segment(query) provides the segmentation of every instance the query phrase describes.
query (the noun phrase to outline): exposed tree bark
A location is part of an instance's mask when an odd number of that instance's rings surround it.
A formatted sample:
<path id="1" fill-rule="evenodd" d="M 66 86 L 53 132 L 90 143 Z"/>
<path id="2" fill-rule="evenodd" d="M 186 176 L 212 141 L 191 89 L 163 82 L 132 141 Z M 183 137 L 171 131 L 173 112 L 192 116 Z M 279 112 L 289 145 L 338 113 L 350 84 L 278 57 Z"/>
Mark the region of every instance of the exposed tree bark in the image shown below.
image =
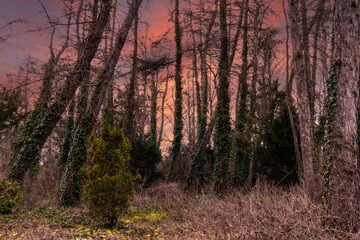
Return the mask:
<path id="1" fill-rule="evenodd" d="M 153 72 L 151 76 L 151 97 L 150 116 L 150 137 L 151 141 L 156 142 L 157 138 L 157 101 L 158 91 L 156 81 L 155 77 L 156 78 L 158 78 L 158 73 Z"/>
<path id="2" fill-rule="evenodd" d="M 304 66 L 305 63 L 304 56 L 302 49 L 302 43 L 299 38 L 300 34 L 301 19 L 299 15 L 299 0 L 289 0 L 289 7 L 290 29 L 293 51 L 292 64 L 292 68 L 294 72 L 294 78 L 297 84 L 298 108 L 300 127 L 300 136 L 303 168 L 304 172 L 304 188 L 310 198 L 314 199 L 316 196 L 316 186 L 313 162 L 314 147 L 312 123 L 311 109 L 309 95 L 309 86 L 306 81 L 306 74 L 305 76 L 307 66 Z"/>
<path id="3" fill-rule="evenodd" d="M 162 141 L 165 117 L 165 102 L 167 94 L 168 89 L 169 75 L 169 69 L 167 69 L 167 74 L 165 86 L 165 89 L 162 96 L 161 111 L 161 121 L 159 133 L 157 144 L 159 148 L 160 146 Z"/>
<path id="4" fill-rule="evenodd" d="M 191 156 L 193 153 L 195 142 L 195 126 L 193 125 L 192 116 L 192 105 L 191 86 L 191 82 L 190 84 L 191 79 L 189 77 L 188 79 L 187 86 L 187 90 L 185 93 L 187 97 L 187 110 L 184 111 L 187 112 L 188 122 L 188 152 Z"/>
<path id="5" fill-rule="evenodd" d="M 199 77 L 197 63 L 196 41 L 195 32 L 193 25 L 193 13 L 191 10 L 191 0 L 189 0 L 190 21 L 190 25 L 192 36 L 193 50 L 192 48 L 193 58 L 192 64 L 193 68 L 193 77 L 195 82 L 196 92 L 196 96 L 197 114 L 198 130 L 198 134 L 202 133 L 201 132 L 201 122 L 203 118 L 202 117 L 202 109 L 201 94 L 200 90 Z M 198 136 L 198 140 L 199 142 L 199 138 Z"/>
<path id="6" fill-rule="evenodd" d="M 114 97 L 114 79 L 112 79 L 107 90 L 107 107 L 110 112 L 113 112 L 114 110 L 114 101 L 113 103 Z M 117 4 L 117 0 L 115 0 L 113 13 L 112 20 L 112 27 L 109 29 L 115 29 L 116 18 L 117 8 L 116 9 Z M 113 49 L 115 37 L 115 31 L 113 31 L 111 32 L 110 43 L 110 49 Z"/>
<path id="7" fill-rule="evenodd" d="M 215 9 L 212 14 L 210 20 L 208 27 L 205 34 L 204 42 L 201 43 L 201 47 L 199 48 L 200 52 L 201 70 L 202 88 L 201 86 L 202 92 L 202 97 L 201 103 L 202 101 L 201 114 L 201 121 L 199 122 L 200 126 L 199 128 L 198 139 L 202 139 L 202 138 L 205 133 L 206 126 L 207 122 L 208 104 L 208 93 L 209 95 L 208 88 L 209 88 L 207 59 L 208 51 L 210 44 L 211 33 L 217 16 L 218 0 L 216 0 L 214 4 L 215 4 Z"/>
<path id="8" fill-rule="evenodd" d="M 359 174 L 358 122 L 359 86 L 360 46 L 360 42 L 359 38 L 360 34 L 360 19 L 359 15 L 360 11 L 360 1 L 345 1 L 336 0 L 334 4 L 334 24 L 333 32 L 334 46 L 332 55 L 335 77 L 337 86 L 336 97 L 336 104 L 334 107 L 334 119 L 328 119 L 333 122 L 333 127 L 331 124 L 330 153 L 331 157 L 329 171 L 330 200 L 328 204 L 329 212 L 333 215 L 339 218 L 339 222 L 344 227 L 349 228 L 353 227 L 356 232 L 359 227 L 360 221 L 358 208 Z"/>
<path id="9" fill-rule="evenodd" d="M 302 66 L 302 78 L 306 85 L 307 95 L 308 95 L 310 110 L 311 124 L 312 126 L 314 122 L 315 106 L 315 82 L 311 82 L 310 67 L 311 67 L 310 62 L 310 43 L 309 38 L 310 30 L 308 26 L 308 18 L 307 13 L 306 0 L 301 0 L 301 8 L 300 6 L 301 14 L 301 36 L 302 36 L 300 49 L 301 48 L 303 55 L 303 60 L 304 62 Z"/>
<path id="10" fill-rule="evenodd" d="M 243 0 L 241 4 L 241 8 L 239 17 L 236 32 L 234 37 L 234 41 L 232 46 L 231 49 L 229 60 L 229 63 L 230 69 L 233 64 L 233 63 L 235 56 L 237 48 L 240 35 L 241 31 L 242 27 L 243 29 L 243 24 L 242 22 L 244 18 L 243 15 L 245 10 L 244 4 L 245 6 L 245 0 Z"/>
<path id="11" fill-rule="evenodd" d="M 286 23 L 286 101 L 288 113 L 289 115 L 292 132 L 294 144 L 296 160 L 298 167 L 299 171 L 302 165 L 301 162 L 301 153 L 299 148 L 298 137 L 292 107 L 292 92 L 293 84 L 294 74 L 293 70 L 290 77 L 289 70 L 290 67 L 289 62 L 290 58 L 289 53 L 289 30 L 288 17 L 286 13 L 285 6 L 283 0 L 283 7 Z"/>

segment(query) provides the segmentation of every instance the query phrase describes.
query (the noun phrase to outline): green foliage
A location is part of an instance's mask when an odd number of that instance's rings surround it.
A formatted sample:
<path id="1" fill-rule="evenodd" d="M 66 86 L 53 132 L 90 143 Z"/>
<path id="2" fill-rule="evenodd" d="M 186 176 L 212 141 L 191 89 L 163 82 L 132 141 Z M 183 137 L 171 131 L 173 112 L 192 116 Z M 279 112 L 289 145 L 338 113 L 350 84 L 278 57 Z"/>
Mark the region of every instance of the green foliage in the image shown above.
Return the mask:
<path id="1" fill-rule="evenodd" d="M 335 116 L 336 99 L 336 95 L 338 87 L 338 82 L 334 66 L 333 65 L 330 71 L 330 76 L 327 81 L 327 91 L 328 93 L 325 105 L 326 109 L 325 132 L 325 145 L 324 147 L 325 151 L 325 155 L 323 175 L 324 187 L 322 196 L 322 200 L 323 204 L 327 204 L 330 199 L 331 191 L 331 187 L 329 181 L 329 168 L 331 163 L 332 157 L 330 153 L 331 144 L 332 132 Z"/>
<path id="2" fill-rule="evenodd" d="M 11 179 L 21 182 L 23 179 L 23 177 L 28 170 L 36 168 L 40 159 L 39 139 L 35 139 L 32 135 L 38 133 L 36 128 L 40 125 L 41 121 L 45 114 L 43 110 L 38 109 L 31 112 L 27 120 L 21 135 L 13 144 L 13 152 L 9 168 L 9 175 Z M 44 129 L 39 129 L 40 132 Z"/>
<path id="3" fill-rule="evenodd" d="M 11 161 L 10 160 L 9 176 L 12 180 L 16 180 L 22 182 L 23 178 L 28 170 L 36 166 L 40 159 L 39 156 L 41 150 L 46 140 L 50 134 L 54 126 L 54 123 L 57 123 L 61 116 L 62 109 L 65 109 L 67 102 L 66 103 L 67 91 L 63 91 L 57 98 L 55 103 L 48 109 L 35 108 L 31 113 L 29 118 L 26 123 L 23 131 L 21 137 L 18 138 L 14 144 L 14 149 Z"/>
<path id="4" fill-rule="evenodd" d="M 97 138 L 94 131 L 90 138 L 91 146 L 88 152 L 91 165 L 87 172 L 88 182 L 85 188 L 85 198 L 88 204 L 90 214 L 93 218 L 103 222 L 111 228 L 117 223 L 118 218 L 129 206 L 129 201 L 133 194 L 133 190 L 135 179 L 129 168 L 130 158 L 130 145 L 129 140 L 125 138 L 119 126 L 115 128 L 111 128 L 110 124 L 104 124 L 100 139 Z"/>
<path id="5" fill-rule="evenodd" d="M 80 125 L 75 131 L 67 162 L 65 173 L 63 179 L 62 185 L 61 204 L 63 206 L 68 206 L 72 205 L 80 200 L 82 192 L 82 177 L 80 173 L 80 170 L 84 165 L 86 161 L 86 140 L 88 136 L 85 129 Z"/>
<path id="6" fill-rule="evenodd" d="M 131 158 L 130 164 L 133 174 L 139 173 L 144 181 L 144 185 L 147 186 L 158 179 L 162 174 L 156 171 L 157 164 L 161 162 L 162 158 L 161 152 L 155 141 L 150 140 L 143 140 L 139 138 L 139 139 L 134 140 L 132 144 L 132 148 L 130 152 Z"/>
<path id="7" fill-rule="evenodd" d="M 262 143 L 257 146 L 254 153 L 254 158 L 259 165 L 258 172 L 266 177 L 267 179 L 276 183 L 287 184 L 292 184 L 298 182 L 297 165 L 292 131 L 284 94 L 282 91 L 277 94 L 280 99 L 276 101 L 277 103 L 275 107 L 277 110 L 265 131 L 264 135 L 262 137 Z"/>
<path id="8" fill-rule="evenodd" d="M 73 137 L 75 125 L 74 114 L 74 106 L 75 104 L 73 100 L 72 103 L 70 105 L 69 111 L 68 115 L 69 114 L 66 126 L 66 132 L 64 142 L 62 146 L 62 150 L 61 155 L 59 160 L 59 164 L 64 166 L 65 165 L 66 165 L 68 159 L 68 155 L 70 151 L 71 145 L 71 141 Z"/>
<path id="9" fill-rule="evenodd" d="M 17 181 L 12 182 L 6 179 L 3 179 L 0 183 L 0 214 L 10 214 L 12 211 L 12 209 L 23 201 L 23 197 L 21 193 L 20 183 L 16 182 Z"/>
<path id="10" fill-rule="evenodd" d="M 226 189 L 228 178 L 228 169 L 231 151 L 231 141 L 230 134 L 231 130 L 230 119 L 230 99 L 228 93 L 229 82 L 228 79 L 223 83 L 224 87 L 219 90 L 218 96 L 218 100 L 216 108 L 217 109 L 215 131 L 214 139 L 215 161 L 213 177 L 214 185 L 214 189 L 217 193 L 221 193 Z"/>
<path id="11" fill-rule="evenodd" d="M 235 162 L 231 178 L 233 185 L 239 187 L 243 187 L 245 184 L 249 174 L 250 167 L 250 163 L 252 156 L 252 152 L 251 143 L 249 139 L 237 139 L 235 145 Z"/>
<path id="12" fill-rule="evenodd" d="M 24 114 L 18 112 L 21 102 L 20 95 L 20 91 L 7 91 L 6 89 L 2 89 L 4 91 L 0 92 L 0 131 L 1 131 L 8 128 L 13 126 L 17 126 L 19 122 L 20 121 L 24 118 Z"/>
<path id="13" fill-rule="evenodd" d="M 241 96 L 239 105 L 236 111 L 237 117 L 236 115 L 235 130 L 235 149 L 234 147 L 235 155 L 235 160 L 234 167 L 232 173 L 232 182 L 235 186 L 239 187 L 243 187 L 245 184 L 249 174 L 250 163 L 252 155 L 250 135 L 248 130 L 250 121 L 249 110 L 248 111 L 247 101 L 249 93 L 248 86 L 246 82 L 246 76 L 241 76 Z"/>

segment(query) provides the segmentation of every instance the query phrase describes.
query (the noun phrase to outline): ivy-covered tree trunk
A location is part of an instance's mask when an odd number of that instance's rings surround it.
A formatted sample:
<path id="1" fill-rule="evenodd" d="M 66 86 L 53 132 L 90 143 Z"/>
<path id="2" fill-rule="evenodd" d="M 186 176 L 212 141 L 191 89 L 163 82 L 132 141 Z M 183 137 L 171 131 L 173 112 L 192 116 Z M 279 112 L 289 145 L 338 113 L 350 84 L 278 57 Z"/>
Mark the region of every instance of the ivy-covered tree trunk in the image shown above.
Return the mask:
<path id="1" fill-rule="evenodd" d="M 61 205 L 66 206 L 72 205 L 80 199 L 82 182 L 79 173 L 86 160 L 86 148 L 85 144 L 90 135 L 105 98 L 105 94 L 109 83 L 113 77 L 116 65 L 119 59 L 120 55 L 137 12 L 141 4 L 142 0 L 134 0 L 130 8 L 121 28 L 117 34 L 116 41 L 114 48 L 109 59 L 106 63 L 97 81 L 85 114 L 79 123 L 75 131 L 71 149 L 70 150 L 68 158 L 66 171 L 63 178 L 62 188 Z"/>
<path id="2" fill-rule="evenodd" d="M 126 105 L 126 119 L 125 134 L 131 141 L 135 136 L 135 121 L 134 117 L 135 109 L 135 93 L 137 81 L 137 75 L 138 43 L 138 23 L 139 19 L 138 15 L 138 11 L 137 11 L 133 14 L 135 14 L 134 19 L 134 47 L 132 60 L 133 60 L 132 66 L 132 70 L 128 90 Z"/>
<path id="3" fill-rule="evenodd" d="M 181 38 L 182 36 L 180 23 L 179 18 L 180 11 L 179 10 L 179 0 L 175 0 L 175 33 L 176 51 L 175 74 L 175 102 L 174 121 L 173 138 L 171 154 L 171 163 L 169 172 L 167 178 L 168 181 L 172 176 L 175 165 L 177 162 L 180 155 L 182 138 L 183 138 L 182 129 L 183 131 L 182 107 L 182 75 L 181 77 L 182 69 L 182 59 Z"/>
<path id="4" fill-rule="evenodd" d="M 64 142 L 61 149 L 61 155 L 59 160 L 59 164 L 63 166 L 65 166 L 67 162 L 68 154 L 70 150 L 72 138 L 73 136 L 75 125 L 74 114 L 75 102 L 73 99 L 69 107 L 67 123 L 66 124 L 66 131 L 65 135 Z"/>
<path id="5" fill-rule="evenodd" d="M 102 4 L 101 11 L 96 21 L 92 24 L 88 35 L 84 43 L 83 48 L 80 52 L 76 61 L 74 67 L 67 77 L 63 88 L 56 97 L 54 102 L 44 114 L 40 123 L 36 123 L 28 135 L 24 136 L 17 140 L 16 148 L 10 163 L 9 176 L 12 179 L 21 182 L 29 169 L 39 161 L 37 157 L 45 142 L 61 117 L 67 106 L 72 99 L 78 87 L 88 72 L 89 71 L 91 62 L 94 57 L 103 34 L 104 29 L 108 22 L 111 5 L 111 0 L 102 0 Z M 33 123 L 27 123 L 31 125 Z"/>
<path id="6" fill-rule="evenodd" d="M 330 127 L 331 136 L 330 140 L 329 185 L 328 183 L 330 196 L 328 205 L 330 213 L 339 218 L 339 222 L 344 228 L 355 227 L 355 231 L 358 231 L 360 221 L 358 197 L 359 185 L 359 171 L 358 124 L 359 84 L 360 50 L 360 42 L 359 38 L 360 34 L 360 1 L 345 1 L 336 0 L 334 6 L 333 46 L 334 46 L 332 55 L 334 72 L 336 80 L 333 84 L 336 84 L 336 95 L 331 97 L 337 98 L 333 110 L 334 116 L 327 120 L 334 123 Z"/>
<path id="7" fill-rule="evenodd" d="M 238 91 L 240 91 L 238 103 L 238 106 L 236 106 L 235 135 L 235 161 L 232 176 L 232 181 L 235 186 L 244 186 L 245 183 L 248 177 L 251 157 L 250 142 L 248 134 L 246 130 L 248 122 L 249 115 L 248 106 L 247 101 L 248 103 L 249 88 L 247 83 L 248 71 L 248 13 L 249 1 L 245 0 L 244 29 L 242 57 L 242 65 L 241 72 L 239 76 Z"/>
<path id="8" fill-rule="evenodd" d="M 229 86 L 229 70 L 228 47 L 229 44 L 227 32 L 227 22 L 226 18 L 227 16 L 226 9 L 227 7 L 226 0 L 220 0 L 220 37 L 221 43 L 220 47 L 219 70 L 219 82 L 217 91 L 216 120 L 214 141 L 215 153 L 215 162 L 213 178 L 214 182 L 214 188 L 215 192 L 220 193 L 227 189 L 228 175 L 228 168 L 231 151 L 231 144 L 230 133 L 231 129 L 230 124 L 230 109 Z"/>
<path id="9" fill-rule="evenodd" d="M 158 78 L 158 73 L 152 73 L 151 80 L 151 97 L 150 116 L 150 138 L 155 144 L 157 140 L 157 98 L 158 92 L 155 78 Z"/>
<path id="10" fill-rule="evenodd" d="M 88 85 L 90 80 L 88 75 L 86 80 L 85 78 L 81 86 L 77 97 L 78 101 L 76 115 L 76 119 L 74 128 L 72 131 L 72 137 L 68 148 L 67 153 L 63 152 L 62 160 L 65 164 L 65 170 L 63 178 L 62 187 L 61 205 L 66 206 L 70 205 L 81 197 L 81 190 L 80 186 L 81 181 L 81 177 L 74 172 L 73 169 L 78 167 L 78 162 L 85 162 L 86 158 L 86 135 L 85 133 L 88 126 L 84 120 L 86 118 L 89 96 L 89 92 Z M 74 159 L 78 160 L 74 164 Z M 65 189 L 70 189 L 66 192 Z"/>

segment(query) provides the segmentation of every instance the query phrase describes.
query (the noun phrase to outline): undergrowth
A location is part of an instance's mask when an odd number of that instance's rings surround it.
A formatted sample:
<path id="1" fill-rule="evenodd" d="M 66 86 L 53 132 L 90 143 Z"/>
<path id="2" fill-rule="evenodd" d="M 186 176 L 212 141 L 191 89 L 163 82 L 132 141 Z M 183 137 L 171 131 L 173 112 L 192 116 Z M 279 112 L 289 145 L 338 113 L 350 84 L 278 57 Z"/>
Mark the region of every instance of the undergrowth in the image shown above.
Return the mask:
<path id="1" fill-rule="evenodd" d="M 32 208 L 26 207 L 20 208 L 12 215 L 6 215 L 0 216 L 0 239 L 360 239 L 360 234 L 353 234 L 344 232 L 325 223 L 330 219 L 320 204 L 312 203 L 300 187 L 294 187 L 290 189 L 282 189 L 271 186 L 265 183 L 258 184 L 248 193 L 234 191 L 220 198 L 210 190 L 206 193 L 188 193 L 183 191 L 183 186 L 175 183 L 160 183 L 136 193 L 128 211 L 120 217 L 118 225 L 112 229 L 106 229 L 91 220 L 84 204 L 75 208 L 60 209 L 49 205 Z"/>

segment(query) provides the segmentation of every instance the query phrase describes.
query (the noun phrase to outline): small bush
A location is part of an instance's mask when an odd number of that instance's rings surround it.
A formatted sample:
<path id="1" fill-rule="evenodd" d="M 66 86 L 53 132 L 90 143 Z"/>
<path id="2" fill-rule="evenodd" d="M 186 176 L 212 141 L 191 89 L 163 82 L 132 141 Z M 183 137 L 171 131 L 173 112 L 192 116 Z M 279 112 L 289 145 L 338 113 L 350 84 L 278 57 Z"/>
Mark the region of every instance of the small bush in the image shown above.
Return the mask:
<path id="1" fill-rule="evenodd" d="M 89 181 L 85 187 L 85 198 L 88 204 L 90 215 L 97 220 L 101 221 L 111 228 L 115 225 L 120 214 L 124 212 L 129 206 L 129 201 L 133 194 L 133 190 L 135 178 L 130 171 L 129 167 L 130 155 L 130 144 L 128 139 L 124 137 L 123 133 L 119 127 L 112 129 L 109 124 L 104 124 L 101 134 L 101 138 L 98 139 L 93 131 L 90 139 L 91 147 L 88 153 L 90 158 L 91 166 L 87 173 Z"/>
<path id="2" fill-rule="evenodd" d="M 161 152 L 159 148 L 156 143 L 150 140 L 144 140 L 138 139 L 133 141 L 132 145 L 131 156 L 131 169 L 134 174 L 140 174 L 144 182 L 144 186 L 147 186 L 153 182 L 159 179 L 162 175 L 160 172 L 156 171 L 157 164 L 161 162 L 162 158 Z"/>
<path id="3" fill-rule="evenodd" d="M 9 214 L 12 212 L 13 208 L 19 204 L 23 201 L 23 197 L 21 193 L 20 183 L 16 182 L 17 181 L 12 182 L 6 179 L 3 179 L 0 183 L 0 214 Z"/>

